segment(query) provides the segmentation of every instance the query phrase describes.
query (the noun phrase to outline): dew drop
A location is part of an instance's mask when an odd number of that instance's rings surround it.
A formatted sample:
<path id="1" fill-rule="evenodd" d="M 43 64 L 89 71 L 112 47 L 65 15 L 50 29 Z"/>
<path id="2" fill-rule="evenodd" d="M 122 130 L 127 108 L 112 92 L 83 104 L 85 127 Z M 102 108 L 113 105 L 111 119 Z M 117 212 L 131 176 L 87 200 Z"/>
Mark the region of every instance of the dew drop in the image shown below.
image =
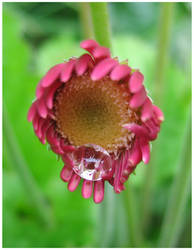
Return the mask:
<path id="1" fill-rule="evenodd" d="M 111 157 L 107 151 L 101 147 L 97 145 L 91 144 L 87 144 L 79 147 L 76 150 L 69 154 L 69 156 L 73 162 L 74 166 L 73 167 L 74 172 L 82 178 L 88 180 L 92 181 L 96 181 L 100 180 L 104 178 L 108 179 L 112 177 L 112 162 Z"/>

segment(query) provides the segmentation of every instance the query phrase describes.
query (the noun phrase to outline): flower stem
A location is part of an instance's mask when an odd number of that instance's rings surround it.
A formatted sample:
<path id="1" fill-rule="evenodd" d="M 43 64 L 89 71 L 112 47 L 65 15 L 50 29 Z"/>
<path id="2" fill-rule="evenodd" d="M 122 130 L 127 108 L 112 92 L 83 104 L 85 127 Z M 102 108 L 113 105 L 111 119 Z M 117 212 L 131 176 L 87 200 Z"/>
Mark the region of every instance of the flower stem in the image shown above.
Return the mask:
<path id="1" fill-rule="evenodd" d="M 27 192 L 29 198 L 32 203 L 33 207 L 35 207 L 38 213 L 39 217 L 46 227 L 50 228 L 51 227 L 53 222 L 52 219 L 52 214 L 51 209 L 46 198 L 46 197 L 43 196 L 27 166 L 27 164 L 24 159 L 20 150 L 15 136 L 13 131 L 6 111 L 4 107 L 3 114 L 3 122 L 4 142 L 7 150 L 7 154 L 9 158 L 14 165 L 14 168 L 21 179 L 22 183 L 23 181 L 24 188 Z"/>
<path id="2" fill-rule="evenodd" d="M 154 89 L 154 99 L 157 105 L 162 105 L 163 95 L 164 80 L 167 64 L 169 44 L 170 42 L 172 23 L 173 17 L 173 11 L 174 3 L 172 2 L 163 2 L 165 3 L 160 3 L 161 5 L 161 12 L 159 28 L 159 29 L 158 52 L 156 62 L 155 80 Z"/>
<path id="3" fill-rule="evenodd" d="M 94 34 L 92 24 L 91 12 L 89 3 L 87 2 L 81 2 L 80 4 L 79 2 L 79 7 L 80 19 L 83 32 L 83 35 L 84 39 L 89 39 L 90 37 L 90 39 L 94 38 Z"/>
<path id="4" fill-rule="evenodd" d="M 123 194 L 124 205 L 126 210 L 128 223 L 129 233 L 129 242 L 130 246 L 128 247 L 146 247 L 142 245 L 143 241 L 142 230 L 141 230 L 139 217 L 137 212 L 137 208 L 138 209 L 136 200 L 134 196 L 134 191 L 132 185 L 127 185 L 126 183 L 126 189 Z"/>
<path id="5" fill-rule="evenodd" d="M 176 176 L 172 185 L 172 188 L 169 199 L 168 204 L 164 218 L 162 227 L 158 247 L 175 247 L 178 239 L 184 218 L 183 217 L 183 212 L 186 206 L 188 200 L 188 196 L 190 192 L 191 178 L 191 111 L 190 116 L 188 120 L 186 133 L 185 136 L 182 151 Z"/>
<path id="6" fill-rule="evenodd" d="M 174 3 L 170 2 L 160 3 L 161 7 L 161 12 L 159 30 L 158 52 L 156 60 L 155 82 L 154 86 L 154 100 L 157 105 L 162 105 L 164 80 L 166 71 L 167 61 L 168 50 L 169 46 L 171 31 L 173 15 L 173 7 Z M 142 195 L 142 228 L 146 231 L 149 224 L 150 212 L 150 205 L 152 197 L 152 192 L 153 184 L 155 173 L 155 167 L 157 160 L 157 155 L 158 151 L 159 141 L 155 141 L 157 142 L 153 142 L 153 146 L 152 157 L 150 163 L 146 168 L 145 175 L 145 180 Z"/>
<path id="7" fill-rule="evenodd" d="M 107 3 L 99 2 L 92 2 L 91 4 L 90 2 L 92 20 L 93 24 L 93 27 L 96 40 L 101 44 L 99 45 L 105 46 L 111 48 L 111 40 L 110 29 L 108 13 Z"/>

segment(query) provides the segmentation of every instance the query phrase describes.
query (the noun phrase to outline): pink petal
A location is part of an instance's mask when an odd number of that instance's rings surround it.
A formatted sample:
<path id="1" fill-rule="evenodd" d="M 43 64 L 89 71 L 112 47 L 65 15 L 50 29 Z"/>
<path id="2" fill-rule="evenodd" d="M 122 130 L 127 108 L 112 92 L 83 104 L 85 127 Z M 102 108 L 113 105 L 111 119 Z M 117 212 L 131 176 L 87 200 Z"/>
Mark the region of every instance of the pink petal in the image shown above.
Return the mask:
<path id="1" fill-rule="evenodd" d="M 70 178 L 71 179 L 73 172 L 72 168 L 70 168 L 66 166 L 64 166 L 60 174 L 61 179 L 65 182 L 69 182 Z"/>
<path id="2" fill-rule="evenodd" d="M 65 139 L 61 138 L 60 143 L 61 149 L 66 153 L 70 153 L 74 151 L 75 151 L 75 147 L 71 145 L 66 145 L 64 140 Z"/>
<path id="3" fill-rule="evenodd" d="M 77 188 L 80 182 L 80 178 L 81 179 L 79 175 L 78 177 L 78 175 L 74 173 L 71 178 L 68 184 L 68 190 L 72 192 Z"/>
<path id="4" fill-rule="evenodd" d="M 30 123 L 34 118 L 36 114 L 36 102 L 37 101 L 33 102 L 28 112 L 27 119 Z"/>
<path id="5" fill-rule="evenodd" d="M 52 126 L 51 125 L 47 131 L 46 135 L 47 141 L 48 141 L 50 145 L 56 146 L 60 143 L 59 142 L 58 138 L 55 137 L 55 131 L 53 125 Z"/>
<path id="6" fill-rule="evenodd" d="M 46 88 L 42 87 L 42 83 L 43 79 L 42 78 L 37 86 L 36 91 L 36 96 L 38 99 L 42 97 L 44 93 L 45 89 Z"/>
<path id="7" fill-rule="evenodd" d="M 129 88 L 132 93 L 136 93 L 139 92 L 142 87 L 143 82 L 144 80 L 144 78 L 143 73 L 142 75 L 139 71 L 135 71 L 131 76 L 129 80 Z"/>
<path id="8" fill-rule="evenodd" d="M 48 113 L 47 108 L 45 104 L 44 98 L 40 98 L 42 99 L 38 99 L 38 100 L 37 104 L 36 104 L 39 115 L 43 118 L 46 118 Z"/>
<path id="9" fill-rule="evenodd" d="M 160 127 L 155 124 L 153 120 L 154 119 L 151 119 L 149 120 L 144 123 L 144 125 L 148 130 L 149 141 L 150 140 L 155 140 L 157 137 L 158 132 L 160 131 Z"/>
<path id="10" fill-rule="evenodd" d="M 115 170 L 114 185 L 114 189 L 115 193 L 120 193 L 122 191 L 123 187 L 122 183 L 120 183 L 121 174 L 123 169 L 123 159 L 124 161 L 123 154 L 120 159 L 117 162 L 117 164 Z"/>
<path id="11" fill-rule="evenodd" d="M 45 121 L 44 119 L 40 118 L 38 124 L 39 122 L 38 126 L 37 133 L 36 133 L 39 139 L 41 139 L 42 135 L 42 127 Z"/>
<path id="12" fill-rule="evenodd" d="M 117 64 L 118 66 L 118 62 L 116 60 L 108 58 L 109 59 L 105 59 L 101 61 L 96 65 L 91 74 L 91 77 L 93 81 L 99 80 L 109 73 Z"/>
<path id="13" fill-rule="evenodd" d="M 64 163 L 68 166 L 72 168 L 74 164 L 73 165 L 73 161 L 66 155 L 68 154 L 64 154 L 63 156 L 62 154 L 62 159 Z"/>
<path id="14" fill-rule="evenodd" d="M 90 198 L 92 194 L 93 188 L 93 182 L 91 181 L 85 180 L 83 181 L 82 190 L 82 196 L 87 199 L 88 198 Z"/>
<path id="15" fill-rule="evenodd" d="M 131 166 L 135 166 L 141 161 L 142 157 L 142 155 L 138 139 L 135 139 L 134 144 L 132 148 L 129 156 L 128 161 Z"/>
<path id="16" fill-rule="evenodd" d="M 141 120 L 144 122 L 151 118 L 153 113 L 152 104 L 151 100 L 147 97 L 146 100 L 143 105 L 141 113 Z"/>
<path id="17" fill-rule="evenodd" d="M 102 58 L 110 57 L 110 49 L 105 47 L 99 46 L 97 47 L 93 50 L 92 55 L 95 56 L 93 57 L 97 59 Z"/>
<path id="18" fill-rule="evenodd" d="M 71 59 L 70 61 L 66 63 L 61 73 L 61 74 L 60 78 L 62 82 L 66 82 L 71 78 L 73 70 L 74 70 L 74 68 L 76 61 L 75 59 Z"/>
<path id="19" fill-rule="evenodd" d="M 53 98 L 56 91 L 62 84 L 62 82 L 58 81 L 56 82 L 52 85 L 46 98 L 46 104 L 49 109 L 51 109 L 53 106 Z"/>
<path id="20" fill-rule="evenodd" d="M 153 105 L 153 108 L 158 120 L 161 122 L 165 121 L 164 120 L 164 115 L 162 111 L 161 112 L 161 108 L 160 110 L 157 106 Z"/>
<path id="21" fill-rule="evenodd" d="M 65 65 L 65 63 L 60 63 L 62 64 L 58 64 L 51 68 L 47 73 L 42 80 L 42 84 L 41 82 L 42 87 L 47 87 L 51 85 L 59 76 L 60 73 Z"/>
<path id="22" fill-rule="evenodd" d="M 80 43 L 80 47 L 86 50 L 91 53 L 92 52 L 94 48 L 98 47 L 99 45 L 96 41 L 92 40 L 85 40 Z"/>
<path id="23" fill-rule="evenodd" d="M 139 125 L 135 123 L 131 123 L 129 124 L 124 124 L 123 127 L 127 129 L 133 133 L 137 136 L 142 137 L 148 137 L 149 132 L 148 131 L 144 126 Z"/>
<path id="24" fill-rule="evenodd" d="M 110 75 L 110 78 L 115 81 L 118 81 L 126 77 L 130 74 L 131 68 L 126 65 L 119 65 L 115 67 L 112 71 Z"/>
<path id="25" fill-rule="evenodd" d="M 102 180 L 98 181 L 95 181 L 94 184 L 94 193 L 93 198 L 95 203 L 99 203 L 103 201 L 104 197 L 104 181 Z"/>
<path id="26" fill-rule="evenodd" d="M 80 76 L 84 74 L 90 64 L 92 65 L 93 63 L 93 61 L 90 55 L 89 54 L 85 54 L 81 56 L 77 61 L 75 65 L 75 69 L 78 76 Z"/>
<path id="27" fill-rule="evenodd" d="M 37 130 L 38 128 L 38 123 L 39 115 L 36 114 L 32 121 L 34 129 Z"/>
<path id="28" fill-rule="evenodd" d="M 45 141 L 46 133 L 49 127 L 52 125 L 50 120 L 47 120 L 42 127 L 42 143 L 45 144 Z"/>
<path id="29" fill-rule="evenodd" d="M 146 98 L 146 92 L 144 86 L 143 86 L 140 91 L 134 94 L 131 99 L 129 103 L 130 107 L 133 108 L 137 108 L 141 106 L 142 106 L 142 105 L 144 102 Z"/>
<path id="30" fill-rule="evenodd" d="M 142 154 L 142 159 L 145 164 L 148 164 L 150 159 L 150 151 L 149 142 L 143 138 L 144 139 L 140 139 L 140 146 Z"/>

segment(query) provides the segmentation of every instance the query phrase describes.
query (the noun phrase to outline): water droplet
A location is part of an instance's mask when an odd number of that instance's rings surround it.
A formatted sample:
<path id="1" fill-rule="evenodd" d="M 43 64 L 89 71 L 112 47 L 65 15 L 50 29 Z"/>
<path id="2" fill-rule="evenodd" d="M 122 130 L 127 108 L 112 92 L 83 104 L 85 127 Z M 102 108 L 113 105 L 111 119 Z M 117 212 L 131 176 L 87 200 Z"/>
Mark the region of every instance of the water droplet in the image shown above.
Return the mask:
<path id="1" fill-rule="evenodd" d="M 93 181 L 97 181 L 103 179 L 101 178 L 106 178 L 106 179 L 110 178 L 110 177 L 112 173 L 112 162 L 111 157 L 107 151 L 101 147 L 97 145 L 91 144 L 87 144 L 77 148 L 76 150 L 69 154 L 69 156 L 73 162 L 74 164 L 73 171 L 77 174 L 82 178 L 88 180 Z"/>

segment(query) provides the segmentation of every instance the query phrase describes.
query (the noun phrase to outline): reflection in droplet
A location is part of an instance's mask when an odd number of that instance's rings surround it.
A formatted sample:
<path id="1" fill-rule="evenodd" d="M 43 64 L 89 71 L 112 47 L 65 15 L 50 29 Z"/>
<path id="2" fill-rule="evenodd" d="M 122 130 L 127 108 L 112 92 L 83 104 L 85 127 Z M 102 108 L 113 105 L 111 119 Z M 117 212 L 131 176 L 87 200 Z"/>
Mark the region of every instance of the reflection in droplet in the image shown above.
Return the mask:
<path id="1" fill-rule="evenodd" d="M 97 181 L 102 179 L 102 177 L 111 175 L 112 169 L 112 164 L 111 158 L 108 152 L 100 146 L 92 144 L 88 144 L 78 147 L 76 150 L 69 154 L 69 156 L 73 162 L 74 166 L 73 167 L 74 172 L 80 176 L 81 178 L 92 181 Z"/>

